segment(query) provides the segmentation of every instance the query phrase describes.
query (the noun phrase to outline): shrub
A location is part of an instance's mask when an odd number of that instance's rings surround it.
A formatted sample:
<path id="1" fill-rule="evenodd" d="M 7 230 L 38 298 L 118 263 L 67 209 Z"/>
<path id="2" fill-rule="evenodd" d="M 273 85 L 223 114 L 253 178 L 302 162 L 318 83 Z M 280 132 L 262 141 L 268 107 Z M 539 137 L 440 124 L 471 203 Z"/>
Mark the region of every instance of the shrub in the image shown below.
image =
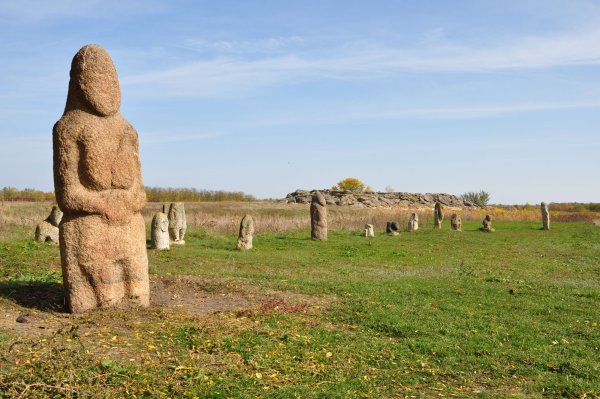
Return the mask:
<path id="1" fill-rule="evenodd" d="M 483 207 L 487 206 L 488 203 L 490 199 L 490 194 L 487 192 L 483 190 L 479 191 L 481 192 L 468 192 L 461 195 L 461 198 L 465 201 L 471 202 L 479 206 Z"/>
<path id="2" fill-rule="evenodd" d="M 349 177 L 340 181 L 336 185 L 332 187 L 333 190 L 348 191 L 356 193 L 360 193 L 364 192 L 366 188 L 364 183 L 358 179 L 353 177 Z"/>

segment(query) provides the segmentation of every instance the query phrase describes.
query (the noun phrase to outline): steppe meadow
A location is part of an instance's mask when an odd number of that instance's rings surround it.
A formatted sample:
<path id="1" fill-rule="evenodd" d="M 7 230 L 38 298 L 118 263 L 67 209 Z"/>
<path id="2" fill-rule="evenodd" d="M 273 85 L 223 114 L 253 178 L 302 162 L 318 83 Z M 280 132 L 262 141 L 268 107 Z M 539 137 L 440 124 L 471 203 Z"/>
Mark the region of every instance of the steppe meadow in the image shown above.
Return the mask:
<path id="1" fill-rule="evenodd" d="M 594 0 L 463 0 L 285 1 L 33 0 L 0 2 L 0 394 L 0 398 L 281 398 L 600 398 L 600 104 L 600 4 Z"/>

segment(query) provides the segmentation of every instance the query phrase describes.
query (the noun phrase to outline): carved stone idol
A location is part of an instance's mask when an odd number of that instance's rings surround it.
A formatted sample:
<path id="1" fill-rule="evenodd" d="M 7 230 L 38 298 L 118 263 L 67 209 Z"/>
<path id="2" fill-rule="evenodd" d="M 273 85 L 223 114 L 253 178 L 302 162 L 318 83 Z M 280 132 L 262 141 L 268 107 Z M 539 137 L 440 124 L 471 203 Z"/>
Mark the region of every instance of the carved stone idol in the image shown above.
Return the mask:
<path id="1" fill-rule="evenodd" d="M 393 221 L 388 221 L 386 225 L 386 233 L 389 235 L 394 236 L 399 235 L 399 226 L 397 222 Z"/>
<path id="2" fill-rule="evenodd" d="M 248 214 L 246 214 L 241 221 L 239 231 L 237 243 L 237 249 L 242 250 L 248 250 L 252 249 L 252 245 L 254 230 L 254 222 L 252 216 Z"/>
<path id="3" fill-rule="evenodd" d="M 169 224 L 169 233 L 171 240 L 171 244 L 178 245 L 184 245 L 185 243 L 184 239 L 187 227 L 187 224 L 184 204 L 180 202 L 176 203 L 171 203 L 168 214 Z"/>
<path id="4" fill-rule="evenodd" d="M 483 227 L 480 228 L 480 231 L 489 232 L 495 232 L 495 230 L 496 229 L 492 228 L 492 219 L 490 215 L 486 215 L 482 223 L 483 223 Z"/>
<path id="5" fill-rule="evenodd" d="M 412 213 L 410 218 L 408 222 L 408 228 L 407 228 L 409 232 L 413 232 L 418 230 L 419 226 L 418 214 L 416 213 Z"/>
<path id="6" fill-rule="evenodd" d="M 46 219 L 36 226 L 35 235 L 35 239 L 36 241 L 53 243 L 59 245 L 59 228 L 60 222 L 63 216 L 62 212 L 57 206 L 53 206 L 50 215 Z"/>
<path id="7" fill-rule="evenodd" d="M 64 114 L 54 126 L 53 133 L 55 191 L 58 204 L 64 214 L 60 230 L 60 247 L 64 286 L 70 312 L 79 313 L 92 308 L 125 305 L 149 306 L 149 287 L 145 224 L 140 212 L 145 203 L 146 197 L 142 181 L 137 132 L 119 113 L 121 97 L 117 73 L 108 53 L 98 45 L 85 45 L 74 57 L 71 66 L 69 88 Z"/>
<path id="8" fill-rule="evenodd" d="M 451 226 L 452 230 L 457 231 L 462 231 L 462 221 L 461 216 L 455 213 L 451 215 Z"/>
<path id="9" fill-rule="evenodd" d="M 316 191 L 312 197 L 312 200 L 310 208 L 311 222 L 311 239 L 316 240 L 320 240 L 324 241 L 327 240 L 328 233 L 327 220 L 327 214 L 326 201 L 324 197 L 320 191 Z"/>
<path id="10" fill-rule="evenodd" d="M 154 216 L 152 220 L 151 227 L 151 248 L 159 250 L 170 250 L 170 240 L 168 228 L 169 222 L 167 215 L 161 212 L 157 212 Z"/>

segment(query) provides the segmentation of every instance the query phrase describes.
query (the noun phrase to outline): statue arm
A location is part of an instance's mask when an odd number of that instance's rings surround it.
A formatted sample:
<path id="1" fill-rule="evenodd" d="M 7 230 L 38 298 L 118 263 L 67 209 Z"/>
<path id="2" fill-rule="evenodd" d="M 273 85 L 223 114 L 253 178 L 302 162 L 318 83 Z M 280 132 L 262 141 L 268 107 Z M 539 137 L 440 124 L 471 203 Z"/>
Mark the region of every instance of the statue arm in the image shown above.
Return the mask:
<path id="1" fill-rule="evenodd" d="M 53 131 L 54 173 L 55 191 L 57 202 L 62 210 L 68 212 L 78 212 L 90 214 L 97 214 L 106 216 L 106 211 L 108 207 L 108 198 L 101 192 L 89 190 L 81 184 L 78 171 L 80 159 L 80 153 L 77 140 L 78 136 L 78 132 L 73 129 L 66 128 L 60 121 L 54 127 Z"/>
<path id="2" fill-rule="evenodd" d="M 124 193 L 125 195 L 124 201 L 126 204 L 127 209 L 135 213 L 140 212 L 146 203 L 146 195 L 142 180 L 141 169 L 141 162 L 139 154 L 139 144 L 138 135 L 135 129 L 126 121 L 127 127 L 127 134 L 132 136 L 132 155 L 134 159 L 134 171 L 132 171 L 133 179 L 131 187 Z"/>

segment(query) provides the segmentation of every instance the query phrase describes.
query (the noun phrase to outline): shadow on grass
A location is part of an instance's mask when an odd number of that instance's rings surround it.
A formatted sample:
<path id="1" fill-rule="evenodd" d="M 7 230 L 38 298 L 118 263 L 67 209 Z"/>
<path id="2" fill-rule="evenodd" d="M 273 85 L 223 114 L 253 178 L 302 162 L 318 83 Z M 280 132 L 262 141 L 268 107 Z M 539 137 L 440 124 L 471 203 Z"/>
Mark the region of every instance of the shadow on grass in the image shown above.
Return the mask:
<path id="1" fill-rule="evenodd" d="M 66 312 L 66 309 L 62 284 L 54 282 L 36 282 L 4 281 L 0 283 L 0 297 L 10 300 L 23 307 L 43 311 Z"/>

